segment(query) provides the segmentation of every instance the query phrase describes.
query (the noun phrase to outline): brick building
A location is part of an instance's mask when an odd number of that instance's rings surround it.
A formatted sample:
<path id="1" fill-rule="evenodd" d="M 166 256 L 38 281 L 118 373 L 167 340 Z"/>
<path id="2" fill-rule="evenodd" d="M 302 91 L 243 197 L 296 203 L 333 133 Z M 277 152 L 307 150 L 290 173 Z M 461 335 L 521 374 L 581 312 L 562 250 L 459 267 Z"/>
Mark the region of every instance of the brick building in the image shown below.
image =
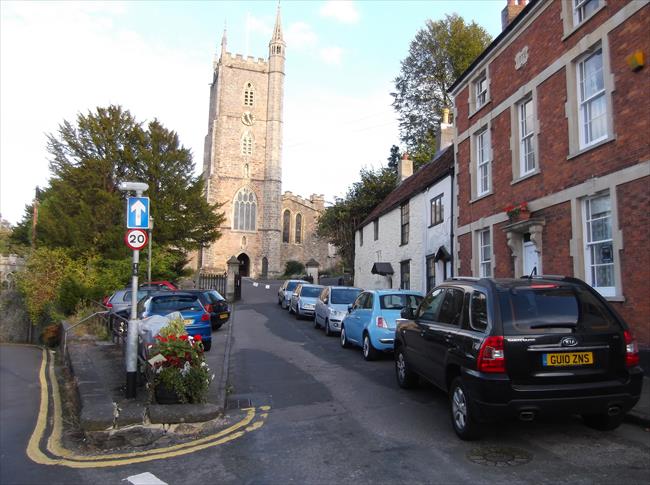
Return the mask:
<path id="1" fill-rule="evenodd" d="M 215 61 L 210 93 L 208 132 L 205 139 L 203 173 L 206 183 L 206 196 L 209 202 L 222 204 L 218 210 L 225 213 L 225 220 L 220 229 L 222 237 L 201 251 L 198 258 L 198 269 L 207 272 L 225 272 L 227 260 L 234 256 L 240 261 L 240 271 L 243 276 L 263 277 L 282 274 L 286 260 L 296 260 L 305 263 L 314 257 L 324 269 L 333 259 L 327 259 L 328 243 L 317 239 L 314 234 L 315 222 L 323 208 L 322 196 L 314 195 L 297 210 L 295 197 L 281 194 L 282 165 L 281 160 L 286 45 L 283 39 L 279 7 L 270 43 L 268 59 L 248 57 L 228 52 L 225 31 L 222 39 L 220 57 Z M 282 216 L 287 209 L 290 213 L 293 237 L 282 243 Z M 296 225 L 303 237 L 296 237 Z"/>
<path id="2" fill-rule="evenodd" d="M 565 274 L 584 279 L 608 299 L 632 327 L 641 345 L 650 346 L 650 185 L 650 67 L 643 67 L 643 56 L 650 54 L 650 4 L 644 0 L 531 0 L 509 0 L 502 14 L 503 31 L 448 90 L 454 99 L 457 213 L 454 227 L 457 275 L 518 277 L 536 270 L 538 274 Z M 528 211 L 519 209 L 526 202 Z M 511 205 L 510 214 L 503 209 Z"/>

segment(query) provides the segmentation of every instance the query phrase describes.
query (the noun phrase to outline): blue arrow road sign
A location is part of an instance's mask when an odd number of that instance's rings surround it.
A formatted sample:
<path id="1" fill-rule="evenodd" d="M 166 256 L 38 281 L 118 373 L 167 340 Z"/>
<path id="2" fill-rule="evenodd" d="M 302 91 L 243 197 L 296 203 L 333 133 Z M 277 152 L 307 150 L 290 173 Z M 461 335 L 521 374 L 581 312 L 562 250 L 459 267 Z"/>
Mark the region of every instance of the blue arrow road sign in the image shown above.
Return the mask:
<path id="1" fill-rule="evenodd" d="M 129 197 L 127 207 L 127 229 L 147 229 L 149 225 L 149 197 Z"/>

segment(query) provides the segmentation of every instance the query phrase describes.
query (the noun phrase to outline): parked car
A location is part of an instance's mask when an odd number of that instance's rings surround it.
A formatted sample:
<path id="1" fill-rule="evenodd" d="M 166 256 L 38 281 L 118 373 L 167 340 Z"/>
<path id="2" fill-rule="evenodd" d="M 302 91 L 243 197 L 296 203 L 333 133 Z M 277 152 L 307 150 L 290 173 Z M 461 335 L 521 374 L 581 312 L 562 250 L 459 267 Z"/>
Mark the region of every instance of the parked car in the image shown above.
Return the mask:
<path id="1" fill-rule="evenodd" d="M 173 312 L 180 312 L 184 320 L 186 332 L 191 336 L 200 335 L 206 352 L 210 350 L 212 337 L 211 334 L 211 317 L 201 303 L 198 295 L 187 292 L 160 291 L 138 301 L 138 318 L 146 318 L 152 315 L 166 315 Z"/>
<path id="2" fill-rule="evenodd" d="M 152 282 L 143 283 L 139 285 L 139 289 L 155 290 L 159 290 L 164 291 L 168 290 L 173 291 L 177 291 L 178 289 L 174 284 L 168 281 L 150 281 Z"/>
<path id="3" fill-rule="evenodd" d="M 131 288 L 126 288 L 124 289 L 116 290 L 107 300 L 104 305 L 108 311 L 108 317 L 114 325 L 118 321 L 128 320 L 130 316 L 132 296 Z M 138 301 L 154 292 L 144 289 L 138 289 L 137 296 Z"/>
<path id="4" fill-rule="evenodd" d="M 316 302 L 314 317 L 315 328 L 324 327 L 327 336 L 340 332 L 342 319 L 348 314 L 348 306 L 354 302 L 356 298 L 362 290 L 360 288 L 337 286 L 325 286 Z"/>
<path id="5" fill-rule="evenodd" d="M 219 292 L 213 289 L 205 290 L 191 289 L 193 290 L 182 290 L 186 293 L 198 295 L 201 302 L 206 311 L 211 314 L 211 324 L 213 330 L 218 330 L 221 326 L 227 322 L 230 316 L 230 308 L 228 303 Z"/>
<path id="6" fill-rule="evenodd" d="M 296 318 L 311 317 L 313 318 L 315 305 L 318 298 L 324 286 L 305 283 L 300 283 L 296 288 L 291 297 L 289 309 L 289 313 L 294 313 Z"/>
<path id="7" fill-rule="evenodd" d="M 564 414 L 580 414 L 586 424 L 599 429 L 613 429 L 620 424 L 626 412 L 636 404 L 641 393 L 642 377 L 637 344 L 627 326 L 602 296 L 585 283 L 575 278 L 542 276 L 538 278 L 508 279 L 484 279 L 454 278 L 433 289 L 414 313 L 405 310 L 396 330 L 395 363 L 398 384 L 405 388 L 413 386 L 420 375 L 450 395 L 451 422 L 456 433 L 461 439 L 472 439 L 480 434 L 482 422 L 499 418 L 515 417 L 527 421 L 543 415 Z"/>
<path id="8" fill-rule="evenodd" d="M 360 293 L 352 305 L 349 305 L 349 312 L 342 322 L 340 334 L 340 342 L 342 347 L 358 346 L 362 348 L 364 359 L 370 361 L 379 357 L 380 351 L 393 351 L 396 323 L 403 308 L 416 309 L 424 297 L 418 291 L 389 289 L 390 290 L 368 290 Z"/>
<path id="9" fill-rule="evenodd" d="M 290 279 L 284 281 L 284 282 L 278 291 L 278 304 L 283 308 L 289 308 L 291 297 L 294 291 L 298 284 L 305 283 L 309 283 L 305 280 L 295 279 Z"/>

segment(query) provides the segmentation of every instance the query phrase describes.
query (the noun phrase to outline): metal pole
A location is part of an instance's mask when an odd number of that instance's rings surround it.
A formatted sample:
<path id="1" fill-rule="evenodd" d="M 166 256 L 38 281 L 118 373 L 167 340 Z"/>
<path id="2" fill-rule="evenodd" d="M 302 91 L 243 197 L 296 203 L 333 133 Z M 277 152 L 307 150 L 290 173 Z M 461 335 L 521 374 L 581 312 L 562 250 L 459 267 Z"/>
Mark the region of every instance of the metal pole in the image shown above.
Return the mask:
<path id="1" fill-rule="evenodd" d="M 148 242 L 148 284 L 151 285 L 151 271 L 152 249 L 152 233 L 154 225 L 154 218 L 150 216 L 149 221 L 149 226 L 148 231 L 149 235 Z"/>

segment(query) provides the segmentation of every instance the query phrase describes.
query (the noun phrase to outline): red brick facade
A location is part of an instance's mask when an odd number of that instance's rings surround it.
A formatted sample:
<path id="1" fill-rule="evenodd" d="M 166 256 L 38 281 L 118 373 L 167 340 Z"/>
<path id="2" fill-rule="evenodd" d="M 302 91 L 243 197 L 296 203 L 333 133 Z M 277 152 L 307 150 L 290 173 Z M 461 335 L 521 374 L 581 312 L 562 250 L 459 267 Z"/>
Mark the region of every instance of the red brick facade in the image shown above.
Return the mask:
<path id="1" fill-rule="evenodd" d="M 491 274 L 496 277 L 520 276 L 525 266 L 522 245 L 533 243 L 543 273 L 572 275 L 591 282 L 590 252 L 587 256 L 586 199 L 600 195 L 610 200 L 611 254 L 606 248 L 598 253 L 614 275 L 614 287 L 599 288 L 629 323 L 642 346 L 650 346 L 650 95 L 650 65 L 633 71 L 625 59 L 638 50 L 650 57 L 650 4 L 633 1 L 595 1 L 599 8 L 582 23 L 574 25 L 571 3 L 554 0 L 532 2 L 452 87 L 456 128 L 457 220 L 455 225 L 457 273 L 461 275 L 479 275 L 478 231 L 491 230 Z M 600 49 L 608 124 L 604 138 L 586 146 L 580 129 L 578 63 Z M 535 171 L 519 180 L 519 157 L 512 150 L 519 145 L 519 102 L 532 96 L 534 113 Z M 490 131 L 490 190 L 483 197 L 477 194 L 478 173 L 475 134 L 486 127 Z M 475 89 L 474 82 L 484 72 L 488 80 L 488 101 L 475 112 L 471 92 Z M 504 212 L 504 206 L 527 202 L 531 212 L 531 221 L 515 224 Z"/>

